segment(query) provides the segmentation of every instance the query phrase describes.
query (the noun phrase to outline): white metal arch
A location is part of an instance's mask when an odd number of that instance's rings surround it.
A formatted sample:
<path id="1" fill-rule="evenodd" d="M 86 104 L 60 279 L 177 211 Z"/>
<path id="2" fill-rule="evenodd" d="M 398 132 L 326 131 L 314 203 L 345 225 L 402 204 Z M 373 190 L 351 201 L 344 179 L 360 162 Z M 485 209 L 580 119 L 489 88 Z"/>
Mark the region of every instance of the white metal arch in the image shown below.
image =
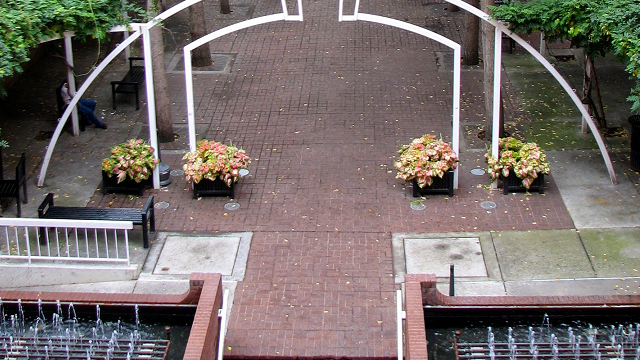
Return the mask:
<path id="1" fill-rule="evenodd" d="M 155 104 L 148 30 L 162 21 L 202 0 L 186 0 L 162 13 L 145 24 L 131 24 L 136 30 L 111 52 L 90 75 L 77 92 L 62 116 L 48 146 L 38 179 L 38 186 L 43 186 L 49 162 L 56 143 L 68 118 L 81 97 L 91 84 L 110 62 L 136 39 L 143 35 L 145 58 L 145 64 L 150 140 L 152 146 L 158 150 L 155 117 Z M 613 183 L 617 183 L 615 173 L 605 145 L 590 115 L 570 86 L 547 60 L 533 49 L 528 43 L 512 32 L 502 23 L 491 19 L 487 14 L 461 0 L 445 0 L 473 14 L 482 20 L 495 26 L 496 49 L 495 54 L 495 69 L 501 69 L 501 44 L 502 33 L 506 33 L 539 61 L 557 80 L 581 112 L 597 142 Z M 393 26 L 428 37 L 454 49 L 454 92 L 452 120 L 454 124 L 451 144 L 458 153 L 459 141 L 459 113 L 460 45 L 440 35 L 419 27 L 393 19 L 375 15 L 359 13 L 359 0 L 355 0 L 354 15 L 343 15 L 343 0 L 340 0 L 339 21 L 352 21 L 363 20 Z M 191 150 L 195 150 L 195 128 L 191 58 L 191 50 L 207 42 L 227 34 L 256 25 L 282 20 L 303 21 L 302 0 L 297 0 L 299 15 L 288 15 L 285 0 L 281 0 L 283 13 L 271 15 L 249 20 L 220 29 L 184 47 L 185 71 L 190 143 Z M 494 71 L 494 89 L 493 114 L 494 130 L 498 128 L 499 111 L 500 71 Z M 495 130 L 492 136 L 492 153 L 497 157 L 498 147 L 498 134 Z M 159 168 L 155 169 L 153 179 L 154 188 L 159 188 Z M 458 177 L 456 170 L 455 187 L 457 188 Z"/>
<path id="2" fill-rule="evenodd" d="M 146 76 L 145 82 L 147 91 L 147 107 L 149 123 L 149 136 L 151 145 L 154 149 L 158 149 L 156 126 L 155 104 L 151 53 L 148 33 L 149 29 L 155 26 L 166 19 L 202 0 L 185 0 L 160 14 L 150 21 L 145 24 L 129 24 L 134 31 L 110 53 L 105 58 L 91 73 L 80 88 L 76 92 L 70 103 L 60 119 L 45 154 L 38 179 L 37 187 L 43 187 L 46 175 L 53 151 L 61 133 L 70 115 L 83 95 L 91 84 L 113 59 L 122 52 L 127 50 L 132 43 L 142 35 L 144 43 L 145 72 Z M 153 175 L 153 180 L 154 188 L 159 188 L 159 169 L 157 166 Z M 129 31 L 123 26 L 119 26 L 110 30 L 114 32 L 119 31 Z M 158 157 L 158 151 L 156 151 L 154 156 Z"/>
<path id="3" fill-rule="evenodd" d="M 206 43 L 228 34 L 250 27 L 277 21 L 303 21 L 303 15 L 302 0 L 297 0 L 298 11 L 298 15 L 289 15 L 287 9 L 285 0 L 281 0 L 283 13 L 264 16 L 257 18 L 248 20 L 220 29 L 200 38 L 187 45 L 183 48 L 186 89 L 187 115 L 189 134 L 189 141 L 190 151 L 194 151 L 196 147 L 195 118 L 195 112 L 193 86 L 192 64 L 191 55 L 192 50 Z"/>
<path id="4" fill-rule="evenodd" d="M 613 184 L 617 184 L 615 172 L 605 144 L 591 116 L 571 87 L 552 65 L 528 43 L 508 29 L 506 25 L 501 22 L 491 19 L 489 15 L 461 0 L 444 0 L 471 13 L 484 21 L 489 23 L 495 27 L 494 69 L 501 69 L 502 33 L 505 33 L 518 43 L 546 68 L 564 89 L 579 110 L 586 121 L 598 145 Z M 437 41 L 437 39 L 417 31 L 413 25 L 393 19 L 369 14 L 359 13 L 359 6 L 360 0 L 356 0 L 353 15 L 343 15 L 343 0 L 340 0 L 339 21 L 355 21 L 360 20 L 373 22 L 396 27 L 427 36 Z M 497 157 L 498 153 L 500 102 L 500 71 L 494 71 L 493 117 L 492 150 L 493 156 Z M 454 125 L 454 136 L 458 136 L 456 128 L 456 116 L 454 111 L 453 119 Z M 454 60 L 459 60 L 459 56 L 454 53 Z M 458 89 L 454 86 L 454 98 Z M 454 67 L 454 80 L 457 72 Z M 452 147 L 456 145 L 452 142 Z M 453 148 L 457 152 L 458 148 Z"/>
<path id="5" fill-rule="evenodd" d="M 249 20 L 233 25 L 224 28 L 209 34 L 185 46 L 184 52 L 187 111 L 190 150 L 194 151 L 196 147 L 195 116 L 191 54 L 192 50 L 210 41 L 233 32 L 253 26 L 281 20 L 303 20 L 301 0 L 298 0 L 299 16 L 287 16 L 285 0 L 282 0 L 283 14 L 271 15 Z M 392 25 L 433 39 L 454 50 L 453 108 L 453 123 L 452 146 L 455 152 L 459 154 L 459 124 L 460 80 L 460 45 L 447 38 L 423 28 L 396 20 L 373 15 L 362 14 L 360 19 Z M 339 21 L 357 19 L 342 15 L 343 0 L 340 0 Z M 458 188 L 458 172 L 456 168 L 454 179 L 454 188 Z M 357 0 L 356 7 L 356 13 L 359 1 Z"/>
<path id="6" fill-rule="evenodd" d="M 457 43 L 445 37 L 424 28 L 411 24 L 397 20 L 380 16 L 368 14 L 358 13 L 359 0 L 356 0 L 354 15 L 351 16 L 343 14 L 343 0 L 340 0 L 339 11 L 339 21 L 353 21 L 360 20 L 383 24 L 395 27 L 427 37 L 453 49 L 454 52 L 453 59 L 454 64 L 453 69 L 453 81 L 452 88 L 453 92 L 452 107 L 452 149 L 459 155 L 459 141 L 460 127 L 459 123 L 460 113 L 460 85 L 461 55 L 461 46 Z M 454 188 L 458 189 L 458 167 L 454 172 Z"/>

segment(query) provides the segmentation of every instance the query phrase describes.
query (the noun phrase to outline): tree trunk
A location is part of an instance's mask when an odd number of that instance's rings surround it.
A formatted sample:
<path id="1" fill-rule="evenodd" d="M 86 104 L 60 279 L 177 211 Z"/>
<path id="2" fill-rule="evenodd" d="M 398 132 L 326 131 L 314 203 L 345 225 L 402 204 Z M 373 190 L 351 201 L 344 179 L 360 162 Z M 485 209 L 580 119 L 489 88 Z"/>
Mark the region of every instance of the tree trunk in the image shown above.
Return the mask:
<path id="1" fill-rule="evenodd" d="M 192 41 L 199 39 L 207 34 L 206 24 L 203 1 L 201 1 L 189 7 L 189 13 L 190 33 Z M 196 67 L 202 67 L 212 65 L 212 60 L 210 51 L 209 42 L 196 48 L 192 52 L 192 65 Z"/>
<path id="2" fill-rule="evenodd" d="M 494 39 L 495 27 L 483 21 L 481 25 L 482 37 L 484 78 L 485 116 L 485 129 L 484 140 L 489 141 L 492 139 L 493 126 L 493 91 L 494 63 L 494 59 L 495 37 Z M 483 12 L 490 13 L 487 6 L 495 4 L 494 0 L 481 0 L 481 8 Z M 499 132 L 500 136 L 504 136 L 504 125 L 503 116 L 500 117 Z M 501 113 L 502 111 L 502 100 L 501 103 Z"/>
<path id="3" fill-rule="evenodd" d="M 175 140 L 172 124 L 170 104 L 166 71 L 164 59 L 164 44 L 161 26 L 154 26 L 150 31 L 150 38 L 153 68 L 156 122 L 157 126 L 158 138 L 159 142 L 171 142 Z M 147 7 L 150 17 L 156 16 L 157 5 L 155 0 L 147 0 Z"/>
<path id="4" fill-rule="evenodd" d="M 478 65 L 479 61 L 479 25 L 480 21 L 478 17 L 469 12 L 465 13 L 465 20 L 467 32 L 462 50 L 462 61 L 463 65 Z M 466 0 L 469 4 L 477 8 L 479 7 L 479 0 Z"/>

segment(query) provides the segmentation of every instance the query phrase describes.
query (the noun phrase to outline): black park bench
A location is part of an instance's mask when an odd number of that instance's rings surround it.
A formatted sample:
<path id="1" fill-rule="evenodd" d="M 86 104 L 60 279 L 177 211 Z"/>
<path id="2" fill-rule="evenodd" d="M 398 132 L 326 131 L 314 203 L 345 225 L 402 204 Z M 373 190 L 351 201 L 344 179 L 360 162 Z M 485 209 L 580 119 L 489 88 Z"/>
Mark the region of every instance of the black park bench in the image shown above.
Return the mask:
<path id="1" fill-rule="evenodd" d="M 133 61 L 144 61 L 144 58 L 138 57 L 129 57 L 129 70 L 121 81 L 111 81 L 112 91 L 112 99 L 113 109 L 116 109 L 116 93 L 135 94 L 136 100 L 136 110 L 139 110 L 139 88 L 145 80 L 145 71 L 144 66 L 133 65 Z"/>
<path id="2" fill-rule="evenodd" d="M 17 217 L 21 217 L 21 202 L 26 204 L 28 200 L 26 182 L 26 170 L 25 155 L 23 152 L 15 169 L 15 179 L 4 179 L 2 167 L 2 152 L 0 149 L 0 198 L 11 197 L 16 199 L 17 207 Z M 22 189 L 23 196 L 21 200 L 21 191 Z"/>
<path id="3" fill-rule="evenodd" d="M 48 219 L 98 220 L 119 221 L 132 221 L 134 225 L 142 225 L 143 241 L 144 248 L 149 248 L 149 244 L 148 231 L 155 232 L 154 197 L 150 195 L 142 209 L 126 208 L 99 208 L 54 206 L 54 193 L 49 193 L 38 209 L 38 217 Z"/>

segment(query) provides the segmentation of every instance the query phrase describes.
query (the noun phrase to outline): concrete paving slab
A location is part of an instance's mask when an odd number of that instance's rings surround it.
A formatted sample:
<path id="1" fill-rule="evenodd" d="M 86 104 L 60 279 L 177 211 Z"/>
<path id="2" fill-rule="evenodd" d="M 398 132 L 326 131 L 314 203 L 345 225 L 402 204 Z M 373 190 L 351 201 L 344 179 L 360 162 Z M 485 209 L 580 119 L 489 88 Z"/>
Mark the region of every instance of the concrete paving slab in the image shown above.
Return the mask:
<path id="1" fill-rule="evenodd" d="M 119 281 L 99 282 L 75 284 L 44 285 L 29 287 L 20 286 L 18 287 L 3 287 L 2 290 L 28 291 L 32 290 L 45 292 L 84 292 L 107 293 L 132 293 L 136 287 L 136 280 L 131 280 L 129 281 Z"/>
<path id="2" fill-rule="evenodd" d="M 479 239 L 478 237 L 450 237 L 446 238 L 408 238 L 404 240 L 404 249 L 406 261 L 406 269 L 408 274 L 435 274 L 439 277 L 449 277 L 450 269 L 450 264 L 454 264 L 456 276 L 469 277 L 487 277 L 487 272 L 485 266 Z"/>
<path id="3" fill-rule="evenodd" d="M 180 274 L 185 275 L 195 272 L 208 272 L 219 273 L 223 275 L 230 275 L 232 274 L 240 240 L 240 236 L 187 236 L 171 235 L 166 238 L 162 253 L 160 256 L 153 272 L 155 274 L 167 274 L 171 275 Z"/>
<path id="4" fill-rule="evenodd" d="M 455 296 L 501 296 L 506 294 L 504 284 L 500 281 L 459 281 L 454 283 L 454 290 Z M 449 294 L 449 282 L 445 283 L 437 283 L 437 289 L 444 294 Z"/>
<path id="5" fill-rule="evenodd" d="M 614 229 L 582 229 L 579 234 L 592 263 L 596 271 L 597 277 L 613 277 L 636 276 L 640 275 L 640 228 L 618 228 Z"/>
<path id="6" fill-rule="evenodd" d="M 493 240 L 504 280 L 523 280 L 577 278 L 577 277 L 588 278 L 594 277 L 595 273 L 588 260 L 587 256 L 576 230 L 550 230 L 546 231 L 506 232 L 493 232 Z"/>
<path id="7" fill-rule="evenodd" d="M 158 275 L 153 278 L 145 279 L 139 279 L 132 293 L 149 294 L 183 294 L 189 290 L 189 280 L 170 280 L 158 279 Z"/>
<path id="8" fill-rule="evenodd" d="M 617 175 L 618 185 L 612 184 L 599 151 L 593 150 L 575 150 L 573 151 L 552 151 L 547 153 L 552 169 L 555 182 L 561 191 L 561 195 L 569 211 L 577 229 L 590 228 L 634 227 L 640 226 L 640 199 L 635 186 L 629 177 L 625 176 L 626 164 L 614 163 Z"/>
<path id="9" fill-rule="evenodd" d="M 567 295 L 584 296 L 596 295 L 637 294 L 639 291 L 637 278 L 633 279 L 574 279 L 554 280 L 532 281 L 509 281 L 504 284 L 507 295 L 522 296 L 563 296 Z"/>

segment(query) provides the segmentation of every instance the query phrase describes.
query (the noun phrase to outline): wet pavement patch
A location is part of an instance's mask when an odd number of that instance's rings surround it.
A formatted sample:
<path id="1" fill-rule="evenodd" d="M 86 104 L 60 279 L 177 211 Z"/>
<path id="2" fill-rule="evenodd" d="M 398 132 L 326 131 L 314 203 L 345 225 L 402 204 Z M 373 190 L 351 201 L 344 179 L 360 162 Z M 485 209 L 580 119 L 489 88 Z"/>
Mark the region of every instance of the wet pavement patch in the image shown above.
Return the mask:
<path id="1" fill-rule="evenodd" d="M 510 231 L 493 233 L 493 239 L 504 280 L 533 280 L 573 278 L 590 278 L 596 275 L 591 265 L 584 247 L 576 231 L 572 229 L 552 230 L 545 231 L 542 237 L 540 232 L 530 231 L 526 232 Z"/>

